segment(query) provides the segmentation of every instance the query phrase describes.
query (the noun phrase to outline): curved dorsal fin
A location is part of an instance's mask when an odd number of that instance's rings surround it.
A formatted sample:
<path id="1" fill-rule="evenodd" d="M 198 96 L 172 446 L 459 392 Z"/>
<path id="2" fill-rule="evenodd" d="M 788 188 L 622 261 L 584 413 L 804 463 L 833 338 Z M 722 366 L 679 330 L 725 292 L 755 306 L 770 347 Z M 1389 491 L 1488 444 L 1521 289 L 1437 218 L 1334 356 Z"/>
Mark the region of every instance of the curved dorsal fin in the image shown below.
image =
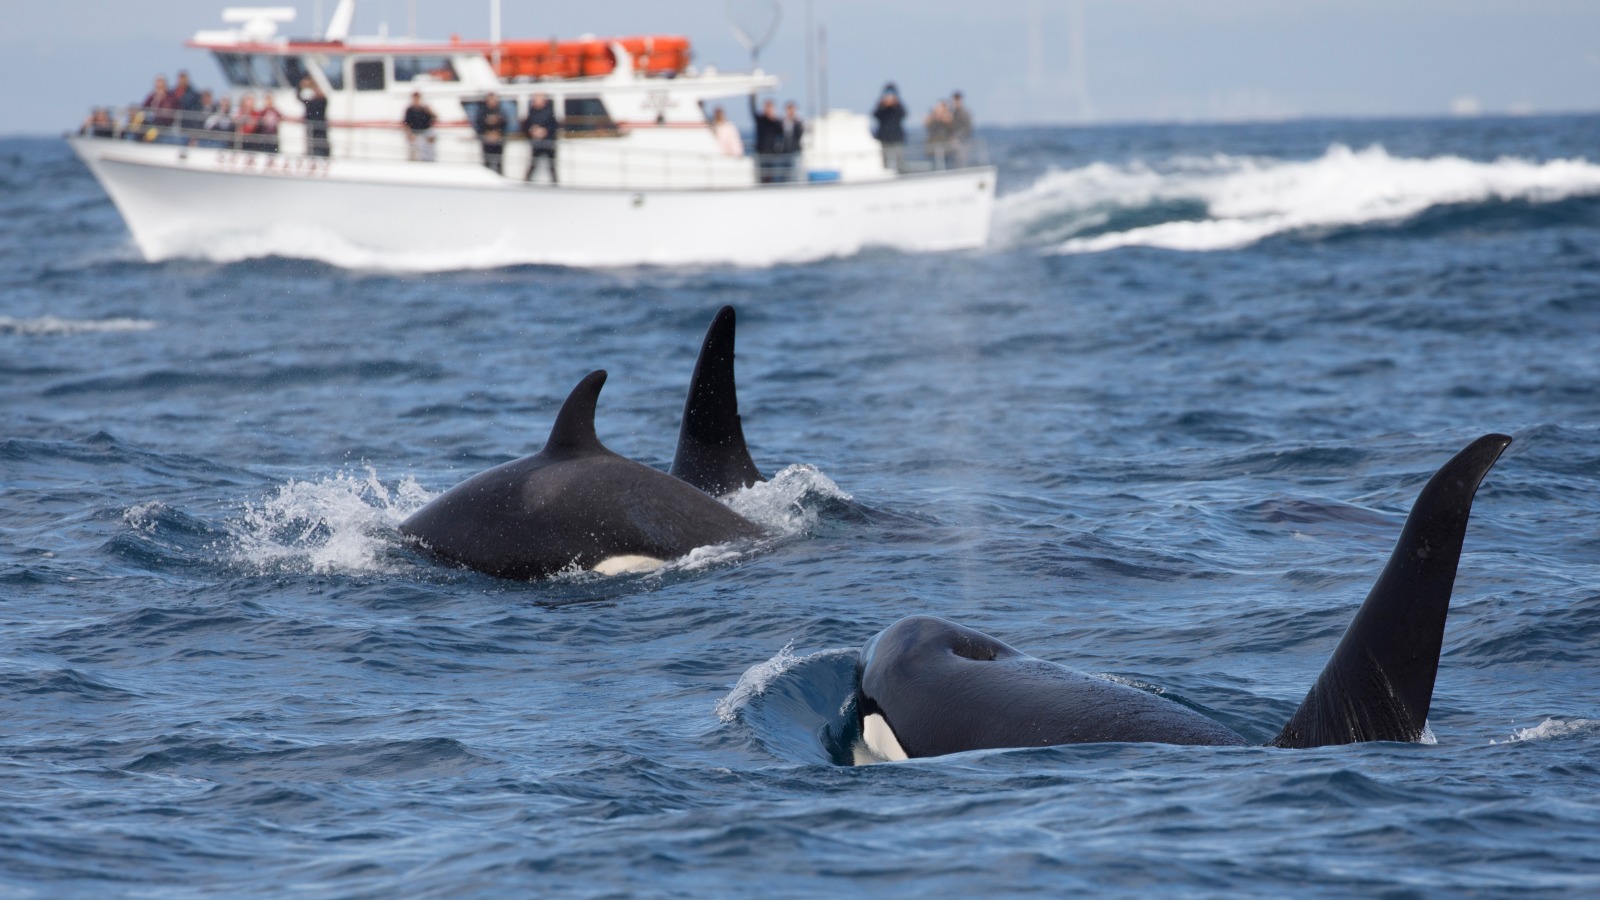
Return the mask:
<path id="1" fill-rule="evenodd" d="M 1474 496 L 1478 486 L 1512 439 L 1498 433 L 1478 438 L 1439 469 L 1419 494 L 1390 558 L 1315 685 L 1272 746 L 1309 747 L 1367 741 L 1415 741 L 1421 738 L 1429 711 L 1450 599 Z"/>
<path id="2" fill-rule="evenodd" d="M 748 453 L 738 409 L 734 370 L 735 314 L 732 306 L 724 306 L 718 311 L 706 333 L 691 380 L 681 422 L 679 439 L 670 474 L 714 496 L 723 495 L 764 480 Z"/>
<path id="3" fill-rule="evenodd" d="M 542 452 L 549 454 L 574 454 L 606 450 L 597 438 L 594 423 L 598 396 L 607 378 L 606 370 L 596 370 L 583 378 L 572 390 L 562 406 Z"/>

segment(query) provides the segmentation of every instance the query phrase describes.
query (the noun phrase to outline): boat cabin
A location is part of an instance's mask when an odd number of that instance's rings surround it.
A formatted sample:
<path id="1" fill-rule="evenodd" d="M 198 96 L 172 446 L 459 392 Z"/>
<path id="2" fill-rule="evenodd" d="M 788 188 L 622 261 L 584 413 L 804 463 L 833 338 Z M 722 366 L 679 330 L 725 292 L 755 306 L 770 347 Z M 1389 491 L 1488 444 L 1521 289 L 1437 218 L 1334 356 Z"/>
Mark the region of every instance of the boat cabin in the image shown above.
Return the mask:
<path id="1" fill-rule="evenodd" d="M 315 155 L 341 160 L 387 163 L 426 162 L 482 165 L 483 151 L 475 123 L 489 92 L 497 94 L 508 122 L 502 178 L 520 178 L 532 160 L 532 148 L 521 129 L 535 94 L 548 96 L 558 117 L 557 152 L 561 185 L 638 188 L 743 188 L 771 180 L 772 160 L 759 161 L 716 138 L 710 123 L 719 106 L 734 117 L 760 93 L 778 88 L 778 78 L 759 71 L 723 73 L 710 66 L 695 68 L 689 39 L 674 34 L 602 38 L 589 35 L 569 40 L 426 41 L 408 37 L 350 35 L 355 0 L 340 0 L 325 34 L 307 39 L 282 35 L 279 28 L 297 18 L 291 7 L 237 7 L 222 12 L 228 28 L 199 31 L 185 45 L 212 53 L 235 98 L 269 96 L 281 118 L 275 143 L 279 153 L 311 155 L 301 93 L 302 80 L 309 78 L 326 98 L 325 136 Z M 782 182 L 892 179 L 864 115 L 836 110 L 807 122 L 802 154 L 781 159 Z M 418 153 L 403 122 L 414 93 L 435 115 L 424 153 Z M 235 136 L 233 149 L 256 153 L 261 149 Z M 215 144 L 191 133 L 185 138 Z"/>

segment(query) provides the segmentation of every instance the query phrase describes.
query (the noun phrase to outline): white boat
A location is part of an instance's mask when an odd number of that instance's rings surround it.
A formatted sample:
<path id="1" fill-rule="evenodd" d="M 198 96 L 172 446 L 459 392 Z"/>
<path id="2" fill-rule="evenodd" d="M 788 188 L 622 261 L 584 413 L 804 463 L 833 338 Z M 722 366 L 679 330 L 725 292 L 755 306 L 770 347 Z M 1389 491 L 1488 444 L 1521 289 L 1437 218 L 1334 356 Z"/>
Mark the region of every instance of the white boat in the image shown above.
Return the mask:
<path id="1" fill-rule="evenodd" d="M 594 266 L 730 264 L 757 266 L 849 255 L 871 246 L 918 252 L 981 247 L 988 240 L 996 172 L 986 165 L 898 170 L 887 167 L 866 115 L 835 109 L 806 123 L 802 151 L 784 160 L 781 180 L 764 179 L 757 159 L 720 148 L 707 119 L 715 106 L 733 107 L 779 84 L 774 75 L 690 67 L 688 41 L 678 37 L 476 42 L 349 36 L 355 0 L 342 0 L 320 40 L 279 36 L 278 26 L 295 18 L 293 8 L 226 9 L 227 30 L 200 31 L 187 45 L 213 52 L 236 95 L 270 96 L 283 115 L 275 152 L 250 148 L 236 134 L 153 128 L 69 137 L 74 149 L 114 201 L 144 258 L 284 256 L 320 259 L 337 264 L 424 269 L 531 264 Z M 545 94 L 562 120 L 557 149 L 560 183 L 523 179 L 532 156 L 528 140 L 507 139 L 502 175 L 485 165 L 474 116 L 492 90 L 515 123 L 520 123 L 534 94 Z M 298 85 L 307 76 L 327 98 L 327 155 L 309 155 Z M 430 161 L 411 160 L 403 117 L 415 91 L 434 112 Z"/>

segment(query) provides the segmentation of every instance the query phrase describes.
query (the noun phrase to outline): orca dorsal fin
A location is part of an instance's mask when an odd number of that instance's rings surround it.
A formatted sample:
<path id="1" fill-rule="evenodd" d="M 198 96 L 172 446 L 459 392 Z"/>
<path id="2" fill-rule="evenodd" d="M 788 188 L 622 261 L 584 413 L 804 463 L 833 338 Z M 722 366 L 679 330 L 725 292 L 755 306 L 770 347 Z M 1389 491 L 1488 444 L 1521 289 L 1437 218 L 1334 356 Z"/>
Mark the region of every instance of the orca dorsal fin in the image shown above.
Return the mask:
<path id="1" fill-rule="evenodd" d="M 1416 741 L 1422 736 L 1428 716 L 1448 609 L 1472 504 L 1478 486 L 1512 439 L 1506 435 L 1491 434 L 1478 438 L 1439 469 L 1418 496 L 1390 558 L 1312 689 L 1271 746 L 1300 748 L 1369 741 Z"/>
<path id="2" fill-rule="evenodd" d="M 607 377 L 606 370 L 596 370 L 583 378 L 571 391 L 558 414 L 542 453 L 568 455 L 606 451 L 596 435 L 594 422 L 598 397 Z"/>
<path id="3" fill-rule="evenodd" d="M 679 439 L 670 474 L 714 496 L 724 495 L 764 480 L 748 453 L 738 409 L 734 369 L 735 313 L 731 306 L 724 306 L 718 311 L 706 333 L 691 380 L 681 422 Z"/>

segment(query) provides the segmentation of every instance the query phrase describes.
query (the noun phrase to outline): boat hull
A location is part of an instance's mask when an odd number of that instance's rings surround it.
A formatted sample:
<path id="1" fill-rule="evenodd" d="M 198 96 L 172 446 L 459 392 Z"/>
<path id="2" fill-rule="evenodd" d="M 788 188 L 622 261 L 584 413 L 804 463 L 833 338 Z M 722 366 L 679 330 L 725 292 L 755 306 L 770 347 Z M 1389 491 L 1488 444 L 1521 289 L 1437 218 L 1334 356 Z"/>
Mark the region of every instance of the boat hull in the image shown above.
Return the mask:
<path id="1" fill-rule="evenodd" d="M 223 261 L 269 256 L 308 258 L 348 267 L 429 270 L 535 264 L 591 267 L 713 265 L 763 266 L 850 255 L 870 246 L 917 252 L 978 248 L 987 242 L 996 176 L 990 167 L 924 173 L 864 182 L 804 183 L 721 189 L 625 189 L 555 186 L 503 178 L 480 166 L 328 159 L 73 137 L 72 146 L 112 198 L 145 259 L 202 258 Z"/>

